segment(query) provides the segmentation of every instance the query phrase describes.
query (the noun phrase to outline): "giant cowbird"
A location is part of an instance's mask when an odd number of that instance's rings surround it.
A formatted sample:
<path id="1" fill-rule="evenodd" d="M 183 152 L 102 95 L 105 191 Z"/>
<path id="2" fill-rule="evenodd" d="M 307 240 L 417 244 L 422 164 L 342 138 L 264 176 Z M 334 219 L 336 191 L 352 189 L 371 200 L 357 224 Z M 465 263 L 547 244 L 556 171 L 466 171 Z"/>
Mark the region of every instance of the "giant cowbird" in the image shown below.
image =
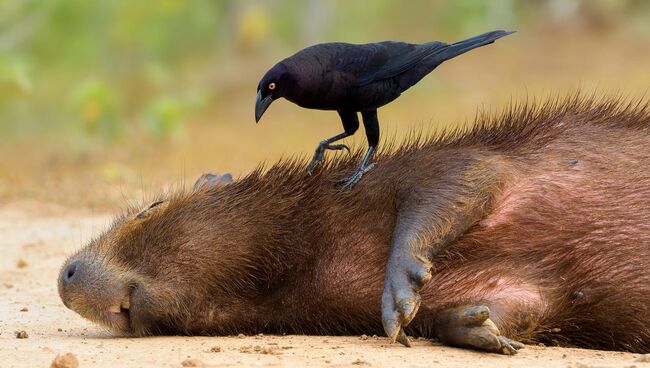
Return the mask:
<path id="1" fill-rule="evenodd" d="M 332 143 L 354 134 L 359 127 L 358 112 L 361 112 L 369 146 L 356 172 L 343 183 L 342 189 L 348 189 L 355 185 L 365 173 L 375 166 L 370 161 L 379 141 L 378 108 L 394 100 L 443 62 L 475 48 L 489 44 L 513 32 L 497 30 L 451 44 L 435 41 L 422 44 L 414 44 L 392 41 L 365 44 L 331 43 L 318 44 L 304 49 L 274 65 L 263 77 L 257 87 L 255 117 L 257 123 L 272 102 L 282 97 L 302 107 L 325 110 L 338 110 L 345 132 L 320 142 L 307 169 L 310 174 L 315 166 L 322 161 L 325 150 L 349 149 L 346 145 Z"/>

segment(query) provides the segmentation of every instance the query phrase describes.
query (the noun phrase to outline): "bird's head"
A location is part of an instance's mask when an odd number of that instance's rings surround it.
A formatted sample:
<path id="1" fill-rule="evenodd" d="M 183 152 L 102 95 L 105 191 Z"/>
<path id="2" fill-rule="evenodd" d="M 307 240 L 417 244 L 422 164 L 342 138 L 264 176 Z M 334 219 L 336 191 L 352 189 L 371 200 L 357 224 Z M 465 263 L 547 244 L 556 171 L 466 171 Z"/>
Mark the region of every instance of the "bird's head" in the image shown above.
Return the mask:
<path id="1" fill-rule="evenodd" d="M 259 121 L 266 110 L 274 100 L 282 97 L 286 97 L 290 92 L 295 83 L 294 79 L 286 66 L 281 63 L 278 63 L 269 70 L 263 77 L 258 84 L 255 108 L 255 118 L 257 123 Z"/>

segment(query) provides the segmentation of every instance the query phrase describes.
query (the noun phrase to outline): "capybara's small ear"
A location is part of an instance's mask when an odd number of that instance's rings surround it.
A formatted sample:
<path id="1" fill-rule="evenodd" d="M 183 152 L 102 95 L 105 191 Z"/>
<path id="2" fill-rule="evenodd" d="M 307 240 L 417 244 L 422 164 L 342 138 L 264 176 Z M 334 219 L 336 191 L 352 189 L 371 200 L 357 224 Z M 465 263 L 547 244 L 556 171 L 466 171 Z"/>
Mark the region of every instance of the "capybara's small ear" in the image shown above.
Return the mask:
<path id="1" fill-rule="evenodd" d="M 193 187 L 194 191 L 201 189 L 209 189 L 218 186 L 226 185 L 232 183 L 233 180 L 231 174 L 227 173 L 222 175 L 217 175 L 210 173 L 204 173 L 198 178 Z"/>
<path id="2" fill-rule="evenodd" d="M 138 213 L 135 217 L 135 219 L 144 219 L 150 216 L 151 214 L 164 209 L 168 206 L 168 202 L 164 200 L 158 200 L 153 202 Z"/>

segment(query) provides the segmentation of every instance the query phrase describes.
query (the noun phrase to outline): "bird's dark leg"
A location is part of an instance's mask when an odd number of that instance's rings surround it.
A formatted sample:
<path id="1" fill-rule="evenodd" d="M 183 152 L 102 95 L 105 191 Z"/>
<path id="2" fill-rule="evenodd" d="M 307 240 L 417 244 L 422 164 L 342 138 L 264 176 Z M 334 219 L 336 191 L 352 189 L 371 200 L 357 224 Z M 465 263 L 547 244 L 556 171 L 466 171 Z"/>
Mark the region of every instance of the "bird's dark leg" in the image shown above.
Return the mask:
<path id="1" fill-rule="evenodd" d="M 376 109 L 362 112 L 363 121 L 369 146 L 358 168 L 352 176 L 344 181 L 341 190 L 347 190 L 352 188 L 362 177 L 368 171 L 375 167 L 376 163 L 369 163 L 373 155 L 379 140 L 379 127 Z"/>
<path id="2" fill-rule="evenodd" d="M 320 142 L 315 152 L 313 157 L 308 166 L 307 171 L 310 176 L 316 165 L 318 165 L 323 159 L 325 150 L 339 150 L 346 149 L 349 153 L 349 148 L 343 144 L 339 144 L 333 145 L 332 143 L 352 135 L 355 133 L 359 126 L 358 116 L 356 112 L 346 111 L 338 111 L 340 116 L 345 130 L 346 131 L 333 137 L 327 139 Z"/>
<path id="3" fill-rule="evenodd" d="M 321 163 L 324 157 L 324 153 L 326 149 L 333 150 L 337 150 L 346 149 L 349 153 L 349 148 L 343 144 L 338 144 L 334 145 L 330 144 L 350 135 L 345 132 L 328 139 L 321 141 L 317 147 L 313 156 L 313 157 L 308 166 L 307 169 L 308 174 L 311 175 L 313 170 L 317 165 Z"/>

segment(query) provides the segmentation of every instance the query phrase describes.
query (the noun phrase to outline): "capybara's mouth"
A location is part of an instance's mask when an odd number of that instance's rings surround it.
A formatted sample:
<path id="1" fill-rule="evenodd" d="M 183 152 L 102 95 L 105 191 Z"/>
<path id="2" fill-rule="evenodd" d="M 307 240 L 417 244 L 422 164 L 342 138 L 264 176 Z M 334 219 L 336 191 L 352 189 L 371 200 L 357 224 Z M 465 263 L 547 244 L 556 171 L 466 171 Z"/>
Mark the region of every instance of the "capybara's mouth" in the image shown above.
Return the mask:
<path id="1" fill-rule="evenodd" d="M 110 306 L 107 311 L 102 312 L 99 317 L 107 321 L 107 325 L 112 328 L 124 332 L 128 332 L 132 331 L 131 324 L 130 305 L 131 307 L 131 292 L 125 294 L 121 301 Z"/>
<path id="2" fill-rule="evenodd" d="M 78 305 L 73 304 L 68 307 L 78 313 L 82 316 L 90 320 L 100 324 L 106 327 L 115 333 L 132 334 L 131 302 L 131 292 L 126 292 L 123 297 L 114 302 L 105 304 L 100 302 L 90 307 L 84 304 Z"/>
<path id="3" fill-rule="evenodd" d="M 128 314 L 130 306 L 130 293 L 123 298 L 119 304 L 115 304 L 110 307 L 109 307 L 108 311 L 111 313 L 116 314 L 120 314 L 124 313 Z"/>

